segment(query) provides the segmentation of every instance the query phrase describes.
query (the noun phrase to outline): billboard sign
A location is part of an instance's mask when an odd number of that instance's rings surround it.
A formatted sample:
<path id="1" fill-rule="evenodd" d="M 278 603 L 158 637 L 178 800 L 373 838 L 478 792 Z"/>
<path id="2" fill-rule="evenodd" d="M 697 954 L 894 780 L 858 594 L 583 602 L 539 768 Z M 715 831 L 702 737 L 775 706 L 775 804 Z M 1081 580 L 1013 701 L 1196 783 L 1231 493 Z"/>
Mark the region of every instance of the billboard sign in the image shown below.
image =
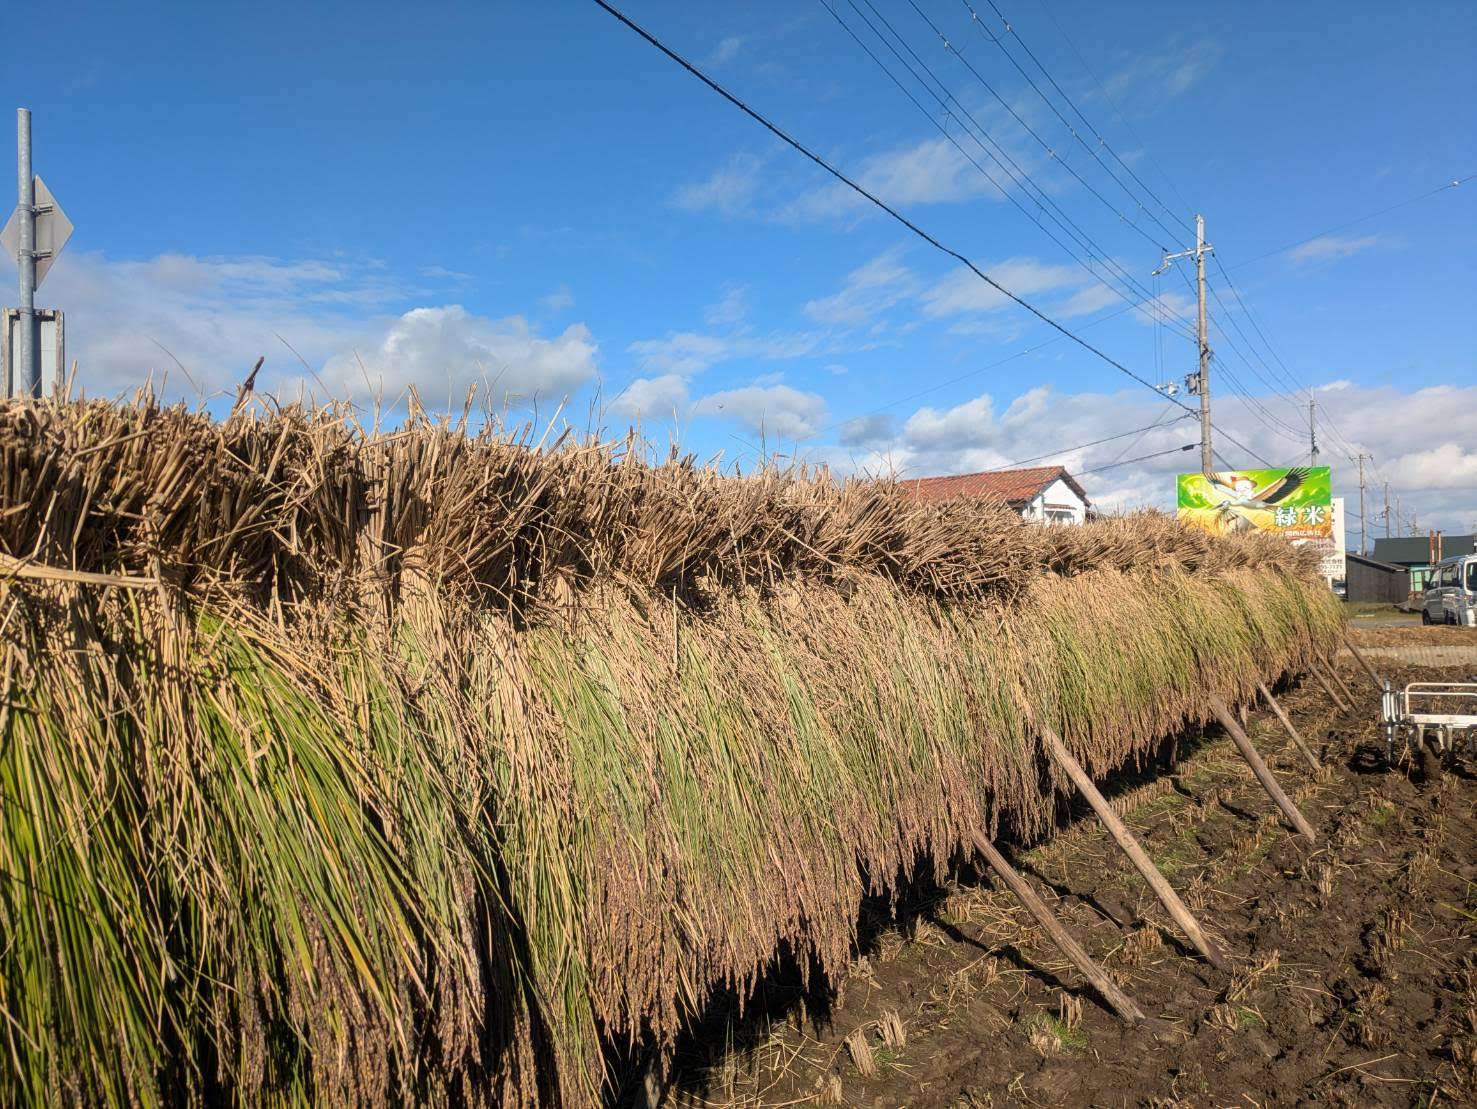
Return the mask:
<path id="1" fill-rule="evenodd" d="M 1303 467 L 1286 469 L 1258 469 L 1182 474 L 1177 478 L 1177 506 L 1179 519 L 1219 535 L 1250 531 L 1264 531 L 1298 542 L 1314 542 L 1320 547 L 1333 545 L 1335 526 L 1329 467 Z"/>

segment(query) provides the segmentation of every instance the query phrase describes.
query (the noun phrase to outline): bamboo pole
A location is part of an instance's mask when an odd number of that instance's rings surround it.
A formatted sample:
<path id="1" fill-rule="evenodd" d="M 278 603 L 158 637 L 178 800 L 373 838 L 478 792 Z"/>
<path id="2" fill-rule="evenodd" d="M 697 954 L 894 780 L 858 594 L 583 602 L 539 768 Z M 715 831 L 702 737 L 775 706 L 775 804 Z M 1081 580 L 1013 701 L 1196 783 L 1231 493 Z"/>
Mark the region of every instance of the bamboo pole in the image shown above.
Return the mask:
<path id="1" fill-rule="evenodd" d="M 1068 750 L 1059 734 L 1048 725 L 1038 723 L 1037 727 L 1053 757 L 1062 766 L 1116 841 L 1184 934 L 1211 965 L 1221 970 L 1230 969 L 1218 948 L 1210 941 L 1186 906 L 1108 803 L 1089 776 Z"/>
<path id="2" fill-rule="evenodd" d="M 1383 681 L 1374 670 L 1364 654 L 1356 648 L 1352 640 L 1345 631 L 1344 640 L 1346 646 L 1353 656 L 1360 664 L 1378 689 L 1382 694 L 1384 687 Z"/>
<path id="3" fill-rule="evenodd" d="M 1143 1023 L 1147 1019 L 1142 1011 L 1070 935 L 1047 906 L 1015 870 L 987 837 L 976 832 L 971 834 L 972 845 L 981 853 L 1041 926 L 1121 1018 L 1129 1024 Z"/>
<path id="4" fill-rule="evenodd" d="M 665 1052 L 657 1051 L 650 1059 L 642 1077 L 641 1089 L 637 1097 L 637 1104 L 643 1109 L 659 1109 L 665 1100 L 670 1080 L 670 1061 Z"/>
<path id="5" fill-rule="evenodd" d="M 1281 723 L 1299 750 L 1303 754 L 1315 771 L 1321 768 L 1321 763 L 1302 738 L 1285 712 L 1264 683 L 1258 681 L 1258 691 Z"/>
<path id="6" fill-rule="evenodd" d="M 1352 691 L 1344 681 L 1331 660 L 1324 663 L 1330 675 L 1341 691 L 1345 699 L 1352 708 L 1355 703 L 1355 698 Z"/>
<path id="7" fill-rule="evenodd" d="M 1315 842 L 1318 835 L 1281 788 L 1264 761 L 1221 699 L 1212 696 L 1210 702 L 1213 713 L 1251 767 L 1255 776 L 1296 830 L 1310 842 Z"/>
<path id="8" fill-rule="evenodd" d="M 1309 671 L 1321 685 L 1332 701 L 1340 711 L 1349 711 L 1350 706 L 1346 704 L 1337 692 L 1317 667 L 1315 664 L 1309 668 Z"/>

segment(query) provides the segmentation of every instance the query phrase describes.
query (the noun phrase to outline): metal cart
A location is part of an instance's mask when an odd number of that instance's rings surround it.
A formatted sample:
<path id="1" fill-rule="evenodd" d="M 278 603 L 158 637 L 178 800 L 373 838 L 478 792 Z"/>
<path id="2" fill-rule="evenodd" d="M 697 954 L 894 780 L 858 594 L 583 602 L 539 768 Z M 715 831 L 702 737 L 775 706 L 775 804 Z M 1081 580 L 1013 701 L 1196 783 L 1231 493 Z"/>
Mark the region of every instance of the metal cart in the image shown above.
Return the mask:
<path id="1" fill-rule="evenodd" d="M 1386 679 L 1382 696 L 1382 730 L 1385 737 L 1387 762 L 1392 766 L 1396 763 L 1397 743 L 1412 752 L 1421 752 L 1425 741 L 1429 738 L 1444 759 L 1454 752 L 1456 743 L 1464 737 L 1470 754 L 1477 758 L 1477 682 L 1412 682 L 1398 690 Z"/>

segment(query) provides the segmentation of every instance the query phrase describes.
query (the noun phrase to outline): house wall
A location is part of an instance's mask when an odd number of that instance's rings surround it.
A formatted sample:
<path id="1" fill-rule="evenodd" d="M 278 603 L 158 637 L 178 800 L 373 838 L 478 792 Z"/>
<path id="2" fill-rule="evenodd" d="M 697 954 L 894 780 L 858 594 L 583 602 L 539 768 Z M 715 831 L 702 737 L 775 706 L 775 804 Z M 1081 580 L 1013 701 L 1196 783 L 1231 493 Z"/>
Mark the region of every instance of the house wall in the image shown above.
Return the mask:
<path id="1" fill-rule="evenodd" d="M 1022 512 L 1023 518 L 1040 522 L 1083 523 L 1086 517 L 1087 506 L 1066 482 L 1058 478 L 1028 503 Z"/>
<path id="2" fill-rule="evenodd" d="M 1351 602 L 1378 602 L 1399 603 L 1406 600 L 1410 590 L 1410 575 L 1406 570 L 1390 571 L 1351 558 L 1346 561 L 1346 583 L 1347 599 Z"/>

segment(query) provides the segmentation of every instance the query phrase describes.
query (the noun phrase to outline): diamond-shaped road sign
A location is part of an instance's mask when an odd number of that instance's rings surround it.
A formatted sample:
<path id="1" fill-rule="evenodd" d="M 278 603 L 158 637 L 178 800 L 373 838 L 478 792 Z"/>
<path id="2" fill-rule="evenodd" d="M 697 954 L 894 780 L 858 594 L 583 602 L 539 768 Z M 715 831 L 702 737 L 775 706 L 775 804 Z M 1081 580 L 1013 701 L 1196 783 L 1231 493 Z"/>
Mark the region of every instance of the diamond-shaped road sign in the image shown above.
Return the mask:
<path id="1" fill-rule="evenodd" d="M 72 223 L 61 209 L 39 175 L 34 177 L 35 195 L 35 283 L 38 288 L 73 231 Z M 20 227 L 19 210 L 11 215 L 0 235 L 0 243 L 12 260 L 16 259 L 20 246 Z"/>

